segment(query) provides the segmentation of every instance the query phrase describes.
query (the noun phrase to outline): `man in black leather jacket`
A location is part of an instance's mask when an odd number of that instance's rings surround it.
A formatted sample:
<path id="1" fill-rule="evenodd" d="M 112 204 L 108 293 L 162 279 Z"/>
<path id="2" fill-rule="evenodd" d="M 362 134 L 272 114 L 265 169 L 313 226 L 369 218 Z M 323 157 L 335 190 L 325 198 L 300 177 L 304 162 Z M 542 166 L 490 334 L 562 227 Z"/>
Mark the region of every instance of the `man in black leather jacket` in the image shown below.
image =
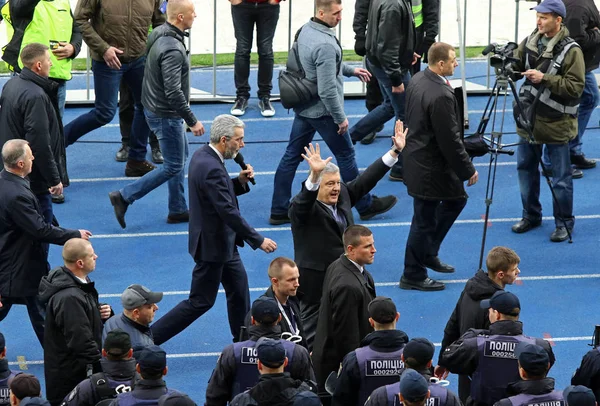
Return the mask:
<path id="1" fill-rule="evenodd" d="M 150 128 L 158 137 L 164 160 L 162 168 L 151 171 L 135 182 L 129 184 L 120 190 L 109 193 L 111 203 L 114 207 L 116 217 L 122 228 L 126 227 L 124 215 L 129 205 L 164 183 L 168 182 L 169 198 L 167 223 L 189 222 L 189 214 L 184 192 L 185 173 L 184 168 L 188 153 L 187 140 L 183 125 L 184 120 L 196 136 L 204 135 L 204 128 L 201 122 L 196 119 L 189 106 L 189 66 L 187 58 L 187 51 L 184 44 L 185 30 L 190 29 L 196 16 L 193 2 L 189 0 L 171 0 L 167 7 L 168 21 L 154 30 L 149 37 L 147 45 L 147 57 L 142 90 L 142 103 L 145 109 L 146 120 Z"/>

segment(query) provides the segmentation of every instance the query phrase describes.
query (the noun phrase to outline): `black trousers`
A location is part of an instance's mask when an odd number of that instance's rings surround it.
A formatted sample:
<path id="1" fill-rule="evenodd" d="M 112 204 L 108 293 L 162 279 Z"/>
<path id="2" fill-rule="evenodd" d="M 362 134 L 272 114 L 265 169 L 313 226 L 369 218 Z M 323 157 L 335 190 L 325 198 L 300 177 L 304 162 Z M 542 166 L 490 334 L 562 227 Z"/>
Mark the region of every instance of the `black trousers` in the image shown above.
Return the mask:
<path id="1" fill-rule="evenodd" d="M 299 271 L 300 275 L 299 282 L 300 286 L 298 296 L 304 333 L 303 337 L 305 338 L 309 352 L 312 351 L 317 328 L 320 305 L 325 274 L 325 272 L 307 268 L 301 268 Z"/>
<path id="2" fill-rule="evenodd" d="M 467 199 L 447 200 L 426 200 L 418 198 L 414 198 L 414 212 L 406 247 L 404 265 L 404 278 L 416 281 L 421 281 L 427 278 L 427 270 L 423 263 L 427 258 L 437 256 L 440 246 L 448 232 L 466 204 Z"/>
<path id="3" fill-rule="evenodd" d="M 267 3 L 243 3 L 231 7 L 236 45 L 234 61 L 234 80 L 237 91 L 237 97 L 250 98 L 250 86 L 248 81 L 250 72 L 250 54 L 252 49 L 254 28 L 256 26 L 256 39 L 258 54 L 258 98 L 269 97 L 272 89 L 272 80 L 274 64 L 273 40 L 279 17 L 280 9 L 279 4 L 275 5 Z"/>
<path id="4" fill-rule="evenodd" d="M 367 82 L 366 86 L 366 90 L 365 103 L 366 107 L 369 112 L 377 107 L 382 104 L 383 98 L 377 78 L 370 72 L 372 75 L 369 82 Z"/>
<path id="5" fill-rule="evenodd" d="M 122 144 L 125 145 L 129 145 L 130 138 L 134 115 L 134 100 L 132 92 L 123 77 L 121 80 L 119 88 L 119 122 Z M 152 149 L 156 149 L 160 147 L 156 136 L 154 132 L 150 131 L 149 138 L 149 143 Z"/>
<path id="6" fill-rule="evenodd" d="M 45 321 L 45 309 L 38 300 L 36 296 L 32 296 L 30 297 L 17 298 L 5 297 L 1 297 L 2 307 L 0 310 L 0 322 L 5 319 L 14 304 L 22 304 L 26 305 L 31 324 L 40 343 L 43 348 L 44 325 Z"/>
<path id="7" fill-rule="evenodd" d="M 151 326 L 155 344 L 160 345 L 181 332 L 210 309 L 215 304 L 220 284 L 224 286 L 227 302 L 227 309 L 230 328 L 234 343 L 239 340 L 241 326 L 244 326 L 244 318 L 250 310 L 250 298 L 247 274 L 237 250 L 230 261 L 224 262 L 197 262 L 193 270 L 191 286 L 189 298 L 181 302 Z"/>

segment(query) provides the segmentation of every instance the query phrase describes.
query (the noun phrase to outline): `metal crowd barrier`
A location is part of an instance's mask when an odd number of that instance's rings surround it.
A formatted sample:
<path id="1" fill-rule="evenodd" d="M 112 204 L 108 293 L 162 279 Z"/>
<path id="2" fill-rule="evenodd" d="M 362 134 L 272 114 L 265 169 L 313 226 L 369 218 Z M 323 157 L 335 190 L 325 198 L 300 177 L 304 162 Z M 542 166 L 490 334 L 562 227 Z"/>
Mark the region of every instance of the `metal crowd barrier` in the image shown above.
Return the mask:
<path id="1" fill-rule="evenodd" d="M 231 102 L 236 97 L 232 94 L 219 94 L 217 87 L 217 73 L 219 69 L 217 65 L 217 52 L 218 18 L 217 3 L 224 0 L 213 0 L 213 42 L 212 87 L 211 91 L 197 89 L 192 87 L 190 96 L 192 102 Z M 468 0 L 456 0 L 458 38 L 461 55 L 465 55 L 467 31 Z M 92 78 L 90 54 L 88 50 L 86 64 L 86 87 L 85 92 L 77 92 L 69 91 L 67 97 L 67 103 L 90 103 L 94 101 L 93 91 L 90 85 Z M 462 84 L 468 94 L 488 94 L 491 90 L 490 86 L 493 82 L 488 65 L 485 86 L 477 85 L 466 80 L 466 66 L 464 62 L 465 58 L 461 58 Z M 287 0 L 288 13 L 287 30 L 287 50 L 291 47 L 293 37 L 295 33 L 292 29 L 292 19 L 295 0 Z M 362 82 L 346 82 L 345 92 L 346 96 L 364 96 L 366 88 Z M 492 8 L 492 0 L 488 0 L 488 20 L 487 39 L 489 43 L 493 41 L 492 34 L 493 15 Z M 518 35 L 519 9 L 519 1 L 537 2 L 537 0 L 515 0 L 515 42 L 519 41 Z M 345 24 L 352 24 L 352 18 L 344 18 L 338 26 L 338 39 L 342 41 L 342 32 Z M 451 0 L 440 0 L 440 19 L 443 20 L 442 3 Z M 353 2 L 346 0 L 346 11 L 354 6 Z M 188 39 L 188 49 L 192 51 L 192 35 Z M 442 33 L 442 22 L 440 26 L 438 40 L 443 40 Z M 274 73 L 273 81 L 277 80 L 277 69 Z M 300 1 L 297 3 L 305 4 L 306 0 Z M 274 99 L 278 97 L 277 93 L 273 95 Z M 230 78 L 233 82 L 233 74 Z M 285 7 L 284 2 L 281 7 Z"/>

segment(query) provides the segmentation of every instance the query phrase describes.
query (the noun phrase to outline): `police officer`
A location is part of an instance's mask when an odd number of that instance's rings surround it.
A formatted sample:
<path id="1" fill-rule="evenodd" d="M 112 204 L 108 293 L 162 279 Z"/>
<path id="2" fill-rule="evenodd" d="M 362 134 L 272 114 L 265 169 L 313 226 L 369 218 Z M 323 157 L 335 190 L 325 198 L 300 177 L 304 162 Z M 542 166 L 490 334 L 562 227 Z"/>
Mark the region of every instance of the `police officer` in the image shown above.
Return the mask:
<path id="1" fill-rule="evenodd" d="M 167 373 L 166 353 L 162 348 L 156 345 L 151 345 L 143 349 L 140 353 L 136 367 L 136 371 L 140 374 L 142 379 L 135 383 L 135 387 L 131 391 L 118 394 L 116 399 L 109 405 L 112 406 L 156 405 L 161 397 L 166 394 L 177 392 L 167 388 L 166 383 L 163 378 Z"/>
<path id="2" fill-rule="evenodd" d="M 571 380 L 571 385 L 582 385 L 591 389 L 595 396 L 597 401 L 600 400 L 600 346 L 597 346 L 589 351 L 583 358 L 581 364 L 574 374 Z"/>
<path id="3" fill-rule="evenodd" d="M 401 404 L 408 406 L 424 406 L 430 397 L 430 393 L 428 383 L 426 379 L 422 375 L 415 371 L 410 369 L 405 371 L 400 380 L 399 387 L 400 391 L 397 395 Z"/>
<path id="4" fill-rule="evenodd" d="M 468 331 L 458 340 L 448 346 L 440 358 L 440 365 L 453 373 L 459 374 L 470 375 L 472 379 L 470 396 L 467 400 L 467 406 L 476 405 L 484 405 L 489 406 L 506 397 L 506 388 L 509 383 L 520 380 L 515 352 L 516 345 L 521 342 L 540 345 L 548 353 L 550 365 L 554 364 L 555 358 L 549 343 L 544 340 L 523 335 L 522 322 L 518 321 L 520 312 L 520 302 L 516 295 L 502 290 L 495 293 L 491 298 L 480 302 L 481 307 L 489 310 L 490 330 L 480 330 L 472 329 Z"/>
<path id="5" fill-rule="evenodd" d="M 343 360 L 341 369 L 338 375 L 337 385 L 332 398 L 332 406 L 353 405 L 362 406 L 373 390 L 382 386 L 399 381 L 399 376 L 404 368 L 404 364 L 401 360 L 402 351 L 408 340 L 407 334 L 402 331 L 396 329 L 396 324 L 400 316 L 392 299 L 388 297 L 378 296 L 368 304 L 369 322 L 375 331 L 367 335 L 361 342 L 361 347 L 347 354 Z"/>
<path id="6" fill-rule="evenodd" d="M 286 355 L 286 351 L 282 340 L 276 340 L 264 337 L 258 340 L 256 345 L 258 361 L 258 370 L 260 374 L 260 378 L 255 386 L 249 390 L 236 396 L 230 403 L 231 406 L 240 406 L 257 405 L 260 399 L 260 404 L 276 406 L 277 405 L 288 405 L 295 401 L 296 397 L 299 393 L 307 390 L 316 392 L 316 383 L 292 379 L 288 373 L 284 373 L 285 366 L 289 363 Z"/>
<path id="7" fill-rule="evenodd" d="M 6 358 L 6 352 L 5 339 L 4 335 L 0 332 L 0 406 L 10 405 L 9 389 L 9 385 L 8 383 L 11 378 L 22 372 L 17 371 L 13 371 L 9 369 L 8 361 Z"/>
<path id="8" fill-rule="evenodd" d="M 77 385 L 65 398 L 61 406 L 94 406 L 99 402 L 107 399 L 114 398 L 120 393 L 130 391 L 136 379 L 136 361 L 132 357 L 133 351 L 129 334 L 120 329 L 116 329 L 109 332 L 106 336 L 103 346 L 101 365 L 103 372 L 95 373 Z"/>
<path id="9" fill-rule="evenodd" d="M 506 391 L 509 397 L 496 402 L 494 406 L 525 406 L 533 404 L 542 405 L 546 405 L 550 404 L 564 406 L 563 393 L 554 389 L 555 382 L 553 378 L 546 377 L 550 367 L 548 352 L 538 345 L 521 342 L 515 347 L 515 354 L 518 358 L 518 362 L 519 374 L 522 380 L 516 381 L 509 384 Z"/>
<path id="10" fill-rule="evenodd" d="M 292 379 L 316 381 L 308 351 L 304 347 L 281 339 L 281 327 L 277 325 L 281 319 L 281 314 L 276 301 L 272 298 L 261 296 L 253 303 L 251 311 L 252 315 L 252 325 L 249 329 L 249 340 L 232 344 L 224 348 L 209 381 L 206 393 L 206 406 L 224 406 L 237 395 L 255 386 L 259 379 L 259 373 L 257 369 L 258 359 L 256 346 L 259 338 L 264 337 L 280 340 L 285 349 L 288 361 L 285 371 L 290 373 Z"/>
<path id="11" fill-rule="evenodd" d="M 580 385 L 571 385 L 563 390 L 563 396 L 567 405 L 570 406 L 597 406 L 596 398 L 593 392 L 590 388 Z"/>
<path id="12" fill-rule="evenodd" d="M 432 364 L 432 359 L 435 349 L 433 344 L 425 338 L 414 338 L 405 345 L 401 358 L 404 365 L 404 371 L 416 371 L 424 377 L 429 384 L 430 396 L 428 403 L 437 406 L 461 406 L 462 404 L 456 394 L 450 391 L 446 388 L 437 384 L 437 380 L 432 378 L 431 370 Z M 397 395 L 400 391 L 400 383 L 397 382 L 375 389 L 366 402 L 364 406 L 393 406 L 398 404 L 398 399 Z M 400 377 L 401 381 L 404 372 L 403 371 Z"/>

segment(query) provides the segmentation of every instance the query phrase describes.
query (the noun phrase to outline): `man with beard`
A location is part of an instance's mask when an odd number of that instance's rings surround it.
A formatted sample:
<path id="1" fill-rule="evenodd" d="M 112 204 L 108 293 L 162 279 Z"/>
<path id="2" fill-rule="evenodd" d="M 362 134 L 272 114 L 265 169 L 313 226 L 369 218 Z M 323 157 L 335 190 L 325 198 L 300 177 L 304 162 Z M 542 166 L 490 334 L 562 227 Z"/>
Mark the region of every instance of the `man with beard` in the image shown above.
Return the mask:
<path id="1" fill-rule="evenodd" d="M 226 293 L 229 322 L 234 341 L 239 340 L 240 327 L 244 324 L 244 318 L 250 309 L 250 298 L 247 275 L 237 247 L 243 247 L 245 242 L 254 250 L 259 248 L 268 253 L 275 251 L 277 247 L 276 242 L 261 235 L 247 223 L 240 213 L 238 206 L 237 196 L 249 192 L 248 182 L 254 177 L 253 168 L 249 165 L 235 178 L 230 178 L 224 164 L 224 159 L 233 159 L 244 145 L 244 123 L 239 119 L 230 115 L 219 115 L 213 121 L 210 132 L 210 144 L 201 148 L 194 153 L 189 166 L 189 196 L 190 200 L 189 251 L 196 263 L 193 273 L 189 298 L 180 303 L 155 323 L 152 328 L 155 344 L 160 345 L 182 331 L 211 308 L 215 302 L 220 284 L 224 287 Z"/>

